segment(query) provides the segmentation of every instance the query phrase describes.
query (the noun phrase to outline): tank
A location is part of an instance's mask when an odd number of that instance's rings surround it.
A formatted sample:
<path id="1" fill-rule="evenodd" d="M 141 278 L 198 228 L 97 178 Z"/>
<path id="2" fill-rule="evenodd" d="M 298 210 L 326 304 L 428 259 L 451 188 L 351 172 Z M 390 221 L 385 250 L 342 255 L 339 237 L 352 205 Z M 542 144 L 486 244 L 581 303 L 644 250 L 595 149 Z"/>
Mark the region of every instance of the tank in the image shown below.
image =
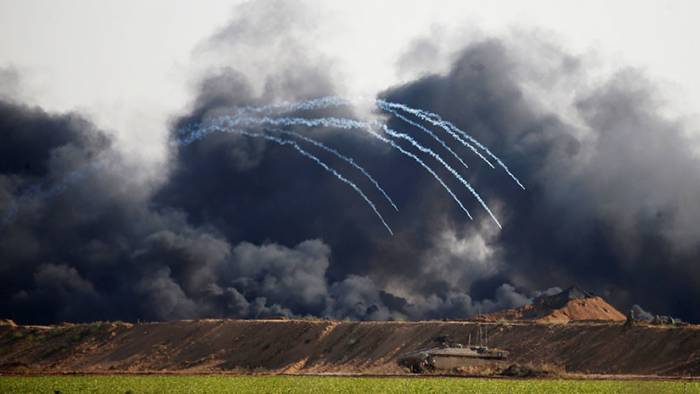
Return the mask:
<path id="1" fill-rule="evenodd" d="M 505 359 L 509 356 L 507 351 L 479 345 L 463 347 L 461 344 L 444 344 L 439 346 L 408 353 L 401 355 L 397 360 L 398 364 L 409 369 L 415 373 L 433 370 L 451 370 L 462 367 L 491 364 Z"/>

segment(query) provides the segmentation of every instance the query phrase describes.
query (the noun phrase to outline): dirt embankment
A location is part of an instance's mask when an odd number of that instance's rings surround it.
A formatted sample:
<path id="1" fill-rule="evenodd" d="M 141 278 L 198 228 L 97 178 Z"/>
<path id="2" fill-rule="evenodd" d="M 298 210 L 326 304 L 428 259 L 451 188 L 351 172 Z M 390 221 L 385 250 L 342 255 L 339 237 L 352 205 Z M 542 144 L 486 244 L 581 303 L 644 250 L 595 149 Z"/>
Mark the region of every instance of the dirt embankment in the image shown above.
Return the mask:
<path id="1" fill-rule="evenodd" d="M 323 373 L 333 372 L 378 374 L 407 372 L 396 366 L 395 358 L 402 353 L 431 346 L 435 337 L 446 335 L 465 344 L 468 337 L 477 338 L 477 322 L 341 322 L 294 320 L 282 321 L 199 320 L 140 324 L 114 323 L 50 326 L 0 326 L 0 372 L 95 372 L 99 373 L 173 371 L 195 373 L 220 372 Z M 609 374 L 642 374 L 700 376 L 700 328 L 696 326 L 676 327 L 626 326 L 615 323 L 598 324 L 590 323 L 548 324 L 522 323 L 481 323 L 482 331 L 487 329 L 489 345 L 510 351 L 510 362 L 557 365 L 569 372 Z"/>
<path id="2" fill-rule="evenodd" d="M 530 320 L 542 323 L 566 323 L 572 321 L 601 321 L 615 322 L 623 321 L 627 318 L 623 314 L 600 297 L 593 296 L 584 298 L 568 300 L 562 305 L 555 307 L 542 303 L 529 304 L 518 308 L 505 310 L 485 315 L 478 316 L 480 320 L 488 321 L 509 320 Z"/>

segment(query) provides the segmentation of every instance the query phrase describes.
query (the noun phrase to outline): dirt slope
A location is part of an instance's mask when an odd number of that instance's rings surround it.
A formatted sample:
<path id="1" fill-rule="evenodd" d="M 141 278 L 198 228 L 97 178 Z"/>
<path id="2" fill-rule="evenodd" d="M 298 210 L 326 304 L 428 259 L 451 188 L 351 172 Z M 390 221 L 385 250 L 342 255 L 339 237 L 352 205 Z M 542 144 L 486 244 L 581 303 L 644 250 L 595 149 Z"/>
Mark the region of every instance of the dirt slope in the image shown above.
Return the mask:
<path id="1" fill-rule="evenodd" d="M 534 299 L 533 303 L 519 308 L 505 310 L 485 315 L 478 316 L 477 320 L 484 321 L 497 321 L 501 320 L 518 321 L 534 321 L 542 323 L 566 323 L 570 321 L 622 321 L 627 320 L 625 316 L 602 298 L 591 293 L 574 287 L 570 287 L 555 294 L 543 295 Z"/>
<path id="2" fill-rule="evenodd" d="M 446 335 L 457 341 L 465 343 L 469 334 L 476 339 L 478 322 L 342 322 L 298 320 L 280 321 L 199 320 L 141 324 L 101 323 L 44 327 L 0 325 L 0 371 L 9 372 L 150 372 L 154 371 L 312 373 L 340 372 L 351 373 L 404 373 L 395 363 L 395 358 L 402 353 L 430 346 L 436 336 Z M 489 345 L 509 350 L 513 362 L 547 363 L 560 366 L 570 372 L 616 374 L 700 375 L 700 328 L 696 326 L 674 327 L 626 326 L 613 323 L 602 324 L 586 323 L 552 324 L 517 323 L 481 323 L 482 328 L 487 326 Z"/>
<path id="3" fill-rule="evenodd" d="M 545 305 L 536 303 L 518 308 L 501 311 L 486 315 L 480 316 L 480 320 L 488 321 L 509 320 L 532 320 L 543 323 L 566 323 L 570 321 L 623 321 L 627 318 L 615 308 L 599 296 L 568 300 L 564 305 L 556 308 L 552 308 Z"/>

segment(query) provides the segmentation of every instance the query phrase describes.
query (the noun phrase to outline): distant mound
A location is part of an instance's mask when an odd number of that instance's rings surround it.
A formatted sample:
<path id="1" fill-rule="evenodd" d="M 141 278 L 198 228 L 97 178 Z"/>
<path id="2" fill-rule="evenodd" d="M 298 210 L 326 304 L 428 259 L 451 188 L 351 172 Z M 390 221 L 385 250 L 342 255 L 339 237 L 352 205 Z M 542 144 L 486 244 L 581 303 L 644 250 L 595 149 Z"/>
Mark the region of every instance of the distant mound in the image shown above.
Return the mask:
<path id="1" fill-rule="evenodd" d="M 16 327 L 16 323 L 13 320 L 9 319 L 0 319 L 0 326 L 7 326 Z"/>
<path id="2" fill-rule="evenodd" d="M 545 323 L 566 323 L 570 321 L 624 321 L 627 317 L 600 297 L 574 287 L 571 287 L 555 295 L 545 295 L 535 298 L 532 304 L 520 307 L 478 316 L 477 320 L 487 321 L 510 320 L 530 320 Z"/>

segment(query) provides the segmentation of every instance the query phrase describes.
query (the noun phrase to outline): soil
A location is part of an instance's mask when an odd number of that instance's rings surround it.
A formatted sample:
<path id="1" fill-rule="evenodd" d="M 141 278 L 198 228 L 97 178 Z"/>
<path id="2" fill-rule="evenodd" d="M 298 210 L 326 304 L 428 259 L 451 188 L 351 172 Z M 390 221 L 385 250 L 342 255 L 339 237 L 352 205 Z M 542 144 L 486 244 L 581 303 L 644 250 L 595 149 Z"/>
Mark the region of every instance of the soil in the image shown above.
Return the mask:
<path id="1" fill-rule="evenodd" d="M 620 322 L 570 321 L 566 324 L 536 321 L 507 322 L 443 321 L 397 322 L 364 322 L 309 320 L 192 320 L 134 324 L 118 322 L 102 322 L 48 326 L 25 326 L 1 322 L 0 327 L 0 373 L 282 373 L 295 374 L 409 374 L 394 361 L 400 354 L 433 346 L 435 337 L 446 336 L 456 342 L 467 343 L 468 338 L 477 338 L 479 328 L 487 339 L 487 345 L 510 351 L 508 364 L 553 366 L 571 374 L 603 374 L 669 376 L 700 376 L 700 326 L 675 326 L 625 325 Z"/>
<path id="2" fill-rule="evenodd" d="M 480 320 L 487 321 L 510 320 L 530 320 L 542 323 L 566 323 L 572 321 L 608 321 L 617 322 L 626 320 L 626 316 L 604 300 L 603 298 L 596 296 L 570 300 L 560 307 L 556 308 L 552 308 L 542 303 L 535 303 L 518 308 L 505 310 L 486 315 L 482 315 L 477 318 Z"/>

